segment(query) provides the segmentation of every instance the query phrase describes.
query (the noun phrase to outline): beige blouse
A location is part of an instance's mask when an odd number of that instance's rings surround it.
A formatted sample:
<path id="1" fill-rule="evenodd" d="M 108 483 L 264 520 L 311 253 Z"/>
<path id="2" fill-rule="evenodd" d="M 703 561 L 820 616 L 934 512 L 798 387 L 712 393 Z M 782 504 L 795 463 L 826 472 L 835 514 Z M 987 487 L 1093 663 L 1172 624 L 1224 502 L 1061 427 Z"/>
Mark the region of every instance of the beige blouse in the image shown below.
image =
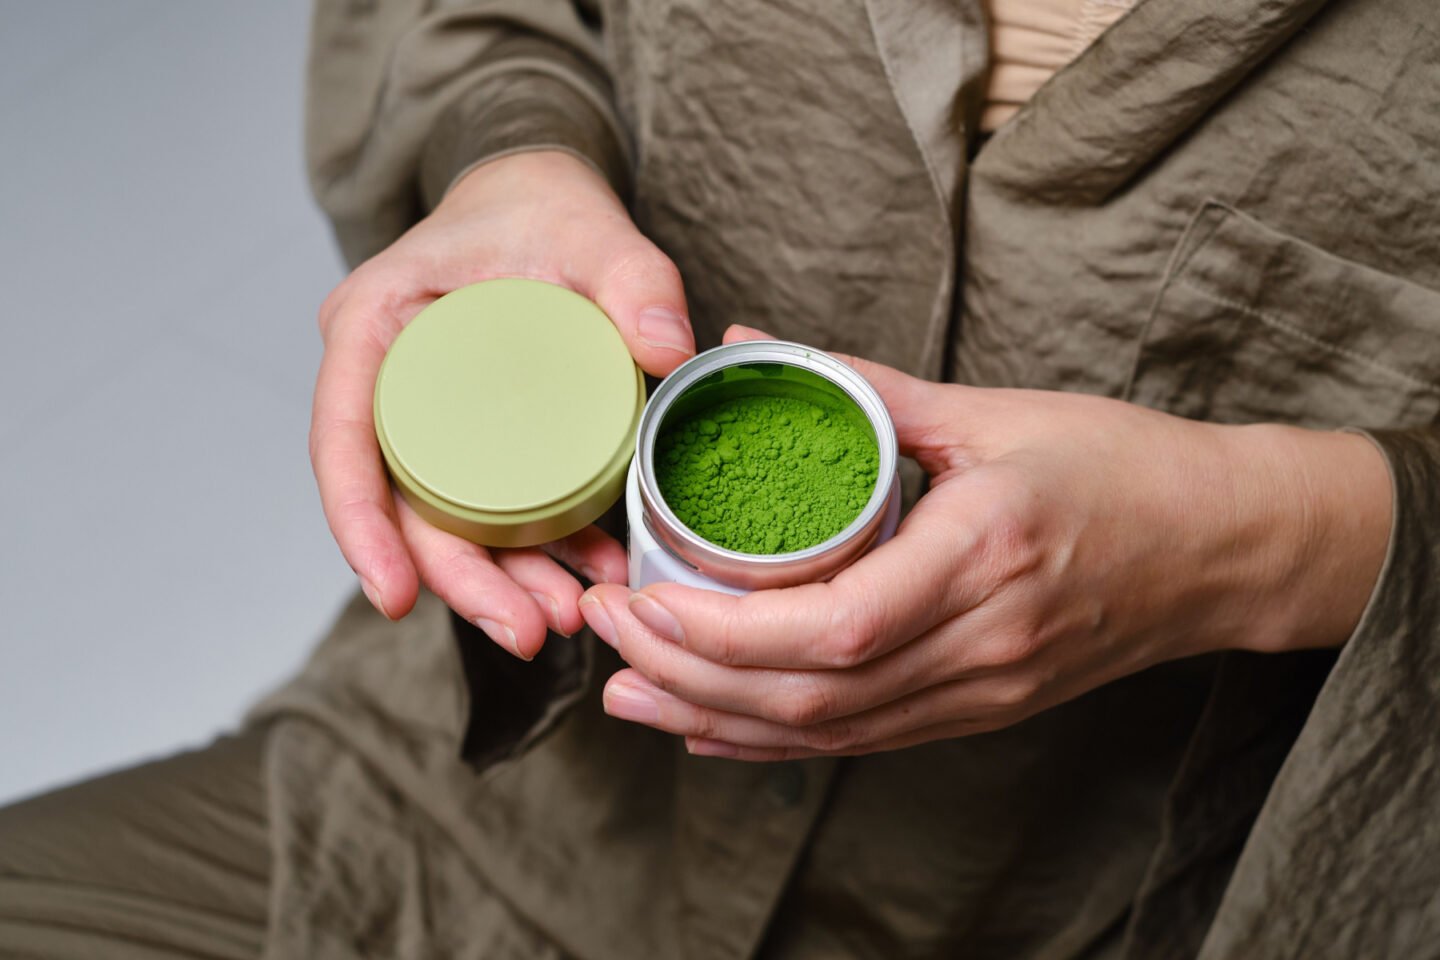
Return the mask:
<path id="1" fill-rule="evenodd" d="M 991 23 L 992 67 L 985 107 L 981 119 L 981 130 L 991 132 L 1015 114 L 1048 78 L 1076 57 L 1135 4 L 1136 0 L 983 0 Z"/>

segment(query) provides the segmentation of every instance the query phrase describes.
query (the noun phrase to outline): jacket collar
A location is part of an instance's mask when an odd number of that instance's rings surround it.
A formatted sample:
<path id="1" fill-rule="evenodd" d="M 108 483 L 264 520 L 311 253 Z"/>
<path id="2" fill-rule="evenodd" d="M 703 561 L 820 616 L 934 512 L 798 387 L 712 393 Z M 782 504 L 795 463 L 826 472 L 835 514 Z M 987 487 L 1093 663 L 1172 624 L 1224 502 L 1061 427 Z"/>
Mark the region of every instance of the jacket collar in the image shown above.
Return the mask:
<path id="1" fill-rule="evenodd" d="M 1221 99 L 1324 6 L 1327 0 L 1143 0 L 1072 63 L 1052 77 L 1013 119 L 1000 128 L 973 161 L 973 173 L 993 184 L 1052 202 L 1097 203 L 1124 186 L 1138 171 L 1193 126 Z"/>

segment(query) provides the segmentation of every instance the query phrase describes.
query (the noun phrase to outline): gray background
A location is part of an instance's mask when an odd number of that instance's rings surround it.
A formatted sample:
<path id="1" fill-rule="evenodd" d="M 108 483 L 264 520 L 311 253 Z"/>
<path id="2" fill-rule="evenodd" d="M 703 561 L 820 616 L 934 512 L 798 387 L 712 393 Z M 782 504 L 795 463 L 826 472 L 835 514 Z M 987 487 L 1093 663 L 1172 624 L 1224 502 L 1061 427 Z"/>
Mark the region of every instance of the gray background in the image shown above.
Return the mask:
<path id="1" fill-rule="evenodd" d="M 320 351 L 315 308 L 343 274 L 324 224 L 305 190 L 301 144 L 302 73 L 308 12 L 304 2 L 195 3 L 184 0 L 0 0 L 0 465 L 0 802 L 108 768 L 204 742 L 239 717 L 247 703 L 295 669 L 353 586 L 353 578 L 326 531 L 305 454 L 309 396 Z"/>

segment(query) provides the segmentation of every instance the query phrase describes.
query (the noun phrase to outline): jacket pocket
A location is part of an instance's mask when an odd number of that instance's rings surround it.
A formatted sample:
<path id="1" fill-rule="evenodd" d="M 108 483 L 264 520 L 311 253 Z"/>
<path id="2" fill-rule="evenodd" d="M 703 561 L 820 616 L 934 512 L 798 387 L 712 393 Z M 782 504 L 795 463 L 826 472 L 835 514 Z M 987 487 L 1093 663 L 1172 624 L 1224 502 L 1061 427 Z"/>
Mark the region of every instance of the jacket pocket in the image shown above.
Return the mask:
<path id="1" fill-rule="evenodd" d="M 1440 420 L 1440 293 L 1331 254 L 1276 231 L 1226 205 L 1208 200 L 1193 218 L 1173 255 L 1143 334 L 1125 396 L 1133 402 L 1194 419 L 1233 423 L 1276 421 L 1315 427 L 1415 427 Z"/>

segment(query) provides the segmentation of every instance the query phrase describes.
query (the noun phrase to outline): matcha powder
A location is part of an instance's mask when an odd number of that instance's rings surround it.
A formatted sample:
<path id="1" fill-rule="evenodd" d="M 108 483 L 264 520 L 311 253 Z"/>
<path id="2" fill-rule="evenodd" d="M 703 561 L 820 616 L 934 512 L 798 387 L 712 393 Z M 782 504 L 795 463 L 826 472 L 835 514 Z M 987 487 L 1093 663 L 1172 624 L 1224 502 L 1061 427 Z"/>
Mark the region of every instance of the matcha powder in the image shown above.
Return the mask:
<path id="1" fill-rule="evenodd" d="M 796 551 L 815 545 L 838 533 L 860 513 L 875 487 L 879 456 L 874 438 L 849 418 L 802 399 L 758 395 L 735 398 L 667 424 L 656 442 L 655 465 L 658 484 L 665 501 L 684 524 L 711 543 L 743 553 L 770 554 Z"/>

